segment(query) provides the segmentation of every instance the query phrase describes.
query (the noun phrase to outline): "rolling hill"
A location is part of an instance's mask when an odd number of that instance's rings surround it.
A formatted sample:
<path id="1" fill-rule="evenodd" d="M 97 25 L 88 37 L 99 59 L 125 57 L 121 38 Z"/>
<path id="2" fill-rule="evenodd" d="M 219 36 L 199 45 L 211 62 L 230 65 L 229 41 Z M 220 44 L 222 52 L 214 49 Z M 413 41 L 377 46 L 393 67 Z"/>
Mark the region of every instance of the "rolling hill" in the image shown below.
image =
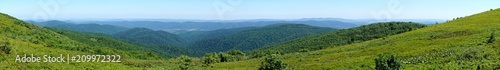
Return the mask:
<path id="1" fill-rule="evenodd" d="M 500 35 L 500 16 L 500 8 L 456 19 L 440 24 L 429 26 L 424 28 L 382 38 L 375 39 L 357 43 L 318 50 L 309 52 L 285 54 L 280 56 L 288 66 L 289 69 L 356 69 L 375 69 L 375 60 L 378 55 L 394 55 L 397 61 L 400 61 L 403 69 L 415 70 L 442 69 L 482 69 L 491 70 L 500 68 L 500 50 L 500 41 L 496 41 Z M 213 69 L 257 69 L 261 59 L 252 59 L 251 60 L 214 64 Z"/>
<path id="2" fill-rule="evenodd" d="M 316 34 L 333 30 L 335 29 L 328 28 L 311 26 L 303 24 L 272 24 L 274 25 L 270 25 L 258 28 L 251 29 L 238 32 L 231 34 L 224 35 L 217 37 L 199 40 L 200 41 L 196 41 L 188 48 L 199 49 L 205 52 L 221 52 L 226 51 L 232 49 L 236 49 L 244 51 L 249 51 L 268 45 L 275 43 L 281 42 L 307 36 Z"/>
<path id="3" fill-rule="evenodd" d="M 380 38 L 405 32 L 415 30 L 419 28 L 425 27 L 426 25 L 416 23 L 408 22 L 382 22 L 380 23 L 376 23 L 370 24 L 348 29 L 337 30 L 312 36 L 296 39 L 289 41 L 281 43 L 274 44 L 254 51 L 255 56 L 256 55 L 263 54 L 263 52 L 275 51 L 279 51 L 282 53 L 290 53 L 302 51 L 303 52 L 317 50 L 325 48 L 345 45 L 360 42 L 366 41 L 368 40 Z"/>

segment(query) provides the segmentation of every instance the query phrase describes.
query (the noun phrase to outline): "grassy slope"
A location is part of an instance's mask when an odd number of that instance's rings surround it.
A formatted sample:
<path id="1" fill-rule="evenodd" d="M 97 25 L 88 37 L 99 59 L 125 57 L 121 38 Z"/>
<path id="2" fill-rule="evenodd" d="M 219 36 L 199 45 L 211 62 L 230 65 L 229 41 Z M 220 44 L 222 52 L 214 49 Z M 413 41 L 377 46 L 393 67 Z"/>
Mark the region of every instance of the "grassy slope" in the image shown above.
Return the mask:
<path id="1" fill-rule="evenodd" d="M 63 63 L 18 63 L 14 62 L 16 55 L 30 54 L 34 54 L 35 56 L 50 55 L 54 56 L 60 54 L 89 54 L 89 50 L 67 51 L 69 50 L 53 47 L 49 47 L 49 45 L 67 48 L 76 49 L 86 48 L 87 45 L 82 44 L 74 41 L 69 40 L 68 38 L 45 29 L 40 27 L 35 26 L 31 24 L 23 22 L 5 14 L 0 14 L 0 30 L 0 40 L 2 47 L 8 43 L 7 47 L 11 50 L 6 53 L 8 51 L 2 51 L 0 54 L 2 54 L 0 57 L 0 69 L 23 69 L 30 68 L 41 69 L 45 68 L 49 69 L 53 68 L 62 69 L 72 69 L 99 68 L 110 69 L 113 67 L 130 68 L 130 66 L 126 66 L 122 64 L 116 63 L 102 63 L 98 64 L 92 63 L 69 63 L 71 64 Z M 93 66 L 102 66 L 100 67 L 91 67 Z M 77 45 L 75 46 L 67 46 L 69 45 Z M 109 67 L 102 67 L 104 66 L 111 66 Z M 60 44 L 54 44 L 58 42 Z"/>
<path id="2" fill-rule="evenodd" d="M 500 50 L 500 40 L 490 44 L 486 44 L 492 32 L 495 32 L 497 41 L 500 34 L 500 9 L 490 11 L 462 18 L 441 24 L 426 27 L 421 29 L 387 37 L 386 39 L 378 39 L 342 46 L 304 53 L 294 53 L 281 56 L 287 64 L 288 63 L 290 68 L 297 69 L 374 69 L 375 65 L 374 58 L 379 54 L 395 54 L 403 63 L 403 69 L 450 69 L 474 69 L 478 67 L 485 68 L 496 68 L 500 67 Z M 260 59 L 251 59 L 253 60 L 214 64 L 215 69 L 257 69 L 260 64 Z"/>

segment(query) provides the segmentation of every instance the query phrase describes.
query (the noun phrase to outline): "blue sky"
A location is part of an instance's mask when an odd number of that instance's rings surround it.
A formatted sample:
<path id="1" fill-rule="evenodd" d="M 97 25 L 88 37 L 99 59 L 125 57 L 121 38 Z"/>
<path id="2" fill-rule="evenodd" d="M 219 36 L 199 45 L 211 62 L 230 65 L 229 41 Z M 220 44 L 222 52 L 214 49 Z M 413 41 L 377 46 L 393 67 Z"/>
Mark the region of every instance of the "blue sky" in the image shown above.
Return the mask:
<path id="1" fill-rule="evenodd" d="M 359 19 L 450 19 L 465 16 L 500 7 L 500 0 L 0 0 L 0 12 L 8 14 L 23 19 L 37 19 L 41 18 L 46 19 L 202 19 L 213 20 L 252 19 L 287 19 L 310 18 L 336 18 Z"/>

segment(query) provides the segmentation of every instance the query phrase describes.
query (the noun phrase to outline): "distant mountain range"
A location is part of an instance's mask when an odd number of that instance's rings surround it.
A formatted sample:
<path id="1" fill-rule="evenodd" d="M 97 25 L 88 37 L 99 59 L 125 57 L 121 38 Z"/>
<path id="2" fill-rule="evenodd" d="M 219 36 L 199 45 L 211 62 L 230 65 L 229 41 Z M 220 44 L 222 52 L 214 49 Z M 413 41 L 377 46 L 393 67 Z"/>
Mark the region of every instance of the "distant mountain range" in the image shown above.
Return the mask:
<path id="1" fill-rule="evenodd" d="M 272 20 L 268 21 L 242 21 L 238 22 L 234 21 L 214 22 L 170 22 L 150 21 L 97 21 L 87 22 L 90 23 L 104 24 L 132 28 L 139 27 L 148 28 L 156 30 L 162 30 L 178 34 L 179 32 L 192 31 L 208 31 L 220 29 L 226 29 L 244 27 L 256 27 L 264 26 L 272 24 L 281 23 L 293 23 L 304 24 L 321 27 L 325 27 L 342 29 L 355 27 L 360 25 L 358 25 L 353 23 L 338 21 L 325 21 L 305 20 L 284 21 L 277 21 Z"/>

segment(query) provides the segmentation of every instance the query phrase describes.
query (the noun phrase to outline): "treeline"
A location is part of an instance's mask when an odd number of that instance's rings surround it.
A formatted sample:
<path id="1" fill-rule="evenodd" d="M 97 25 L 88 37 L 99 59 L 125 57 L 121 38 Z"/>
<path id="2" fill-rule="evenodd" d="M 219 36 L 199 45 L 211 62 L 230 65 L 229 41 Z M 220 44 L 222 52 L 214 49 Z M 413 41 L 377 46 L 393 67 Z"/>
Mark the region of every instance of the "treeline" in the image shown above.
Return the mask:
<path id="1" fill-rule="evenodd" d="M 201 69 L 211 68 L 214 67 L 210 64 L 218 63 L 227 62 L 241 61 L 246 60 L 249 58 L 242 51 L 233 49 L 232 50 L 225 52 L 218 52 L 220 53 L 213 52 L 207 53 L 202 57 L 201 58 L 202 67 L 205 67 Z M 262 61 L 258 69 L 261 70 L 280 70 L 289 69 L 288 64 L 284 62 L 280 56 L 280 54 L 266 54 L 266 57 L 261 59 Z M 179 65 L 178 69 L 183 70 L 187 70 L 198 69 L 200 68 L 195 68 L 197 62 L 195 60 L 199 58 L 193 58 L 185 55 L 181 55 L 177 60 L 179 61 Z"/>
<path id="2" fill-rule="evenodd" d="M 210 65 L 210 64 L 222 62 L 226 62 L 239 61 L 247 59 L 247 56 L 243 52 L 239 50 L 233 50 L 235 49 L 228 51 L 224 53 L 225 52 L 214 53 L 216 52 L 206 53 L 202 58 L 202 62 L 204 65 L 205 66 L 209 67 Z"/>

